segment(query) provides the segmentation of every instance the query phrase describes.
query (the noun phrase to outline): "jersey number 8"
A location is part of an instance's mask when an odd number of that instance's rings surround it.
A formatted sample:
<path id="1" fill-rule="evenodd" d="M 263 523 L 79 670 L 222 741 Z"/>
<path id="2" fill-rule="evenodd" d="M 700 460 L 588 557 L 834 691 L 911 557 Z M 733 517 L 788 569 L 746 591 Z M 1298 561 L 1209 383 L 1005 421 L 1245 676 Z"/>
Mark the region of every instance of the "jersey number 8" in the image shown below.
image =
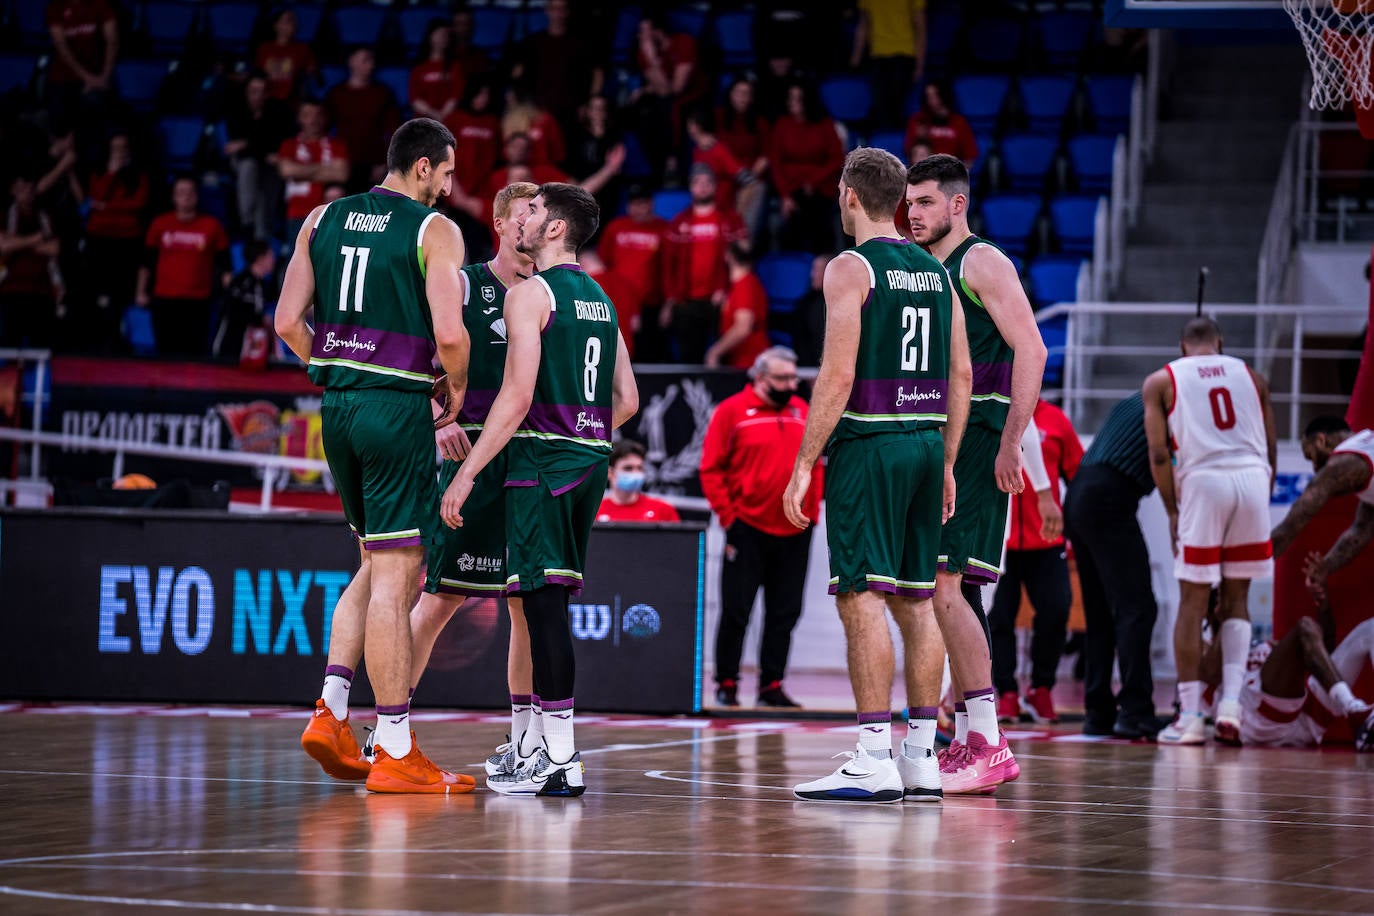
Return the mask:
<path id="1" fill-rule="evenodd" d="M 602 345 L 600 338 L 591 337 L 587 339 L 584 357 L 584 396 L 589 403 L 595 401 L 595 392 L 598 373 L 598 368 L 601 355 Z"/>

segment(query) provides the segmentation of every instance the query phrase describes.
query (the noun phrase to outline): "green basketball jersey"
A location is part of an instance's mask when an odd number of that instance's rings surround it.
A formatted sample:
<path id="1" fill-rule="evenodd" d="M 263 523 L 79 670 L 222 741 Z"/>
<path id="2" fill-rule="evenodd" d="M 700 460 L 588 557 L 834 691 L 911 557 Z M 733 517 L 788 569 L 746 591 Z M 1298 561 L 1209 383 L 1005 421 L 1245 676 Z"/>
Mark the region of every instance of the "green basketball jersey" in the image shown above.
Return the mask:
<path id="1" fill-rule="evenodd" d="M 407 196 L 378 187 L 369 192 L 339 199 L 326 206 L 312 231 L 309 245 L 315 280 L 315 335 L 308 372 L 313 382 L 330 389 L 381 388 L 429 392 L 433 377 L 432 366 L 436 351 L 431 316 L 425 292 L 425 270 L 421 246 L 425 226 L 440 214 Z"/>
<path id="2" fill-rule="evenodd" d="M 976 236 L 971 235 L 945 259 L 944 264 L 955 283 L 955 290 L 963 307 L 973 374 L 969 424 L 982 426 L 998 431 L 1003 430 L 1010 403 L 1013 351 L 1003 338 L 986 308 L 968 285 L 964 277 L 964 258 L 975 245 L 997 246 Z"/>
<path id="3" fill-rule="evenodd" d="M 869 273 L 869 293 L 861 312 L 861 331 L 852 392 L 833 437 L 837 440 L 944 426 L 947 419 L 950 338 L 953 303 L 949 277 L 939 263 L 922 248 L 902 239 L 875 238 L 841 254 L 861 260 Z"/>
<path id="4" fill-rule="evenodd" d="M 504 303 L 507 289 L 487 262 L 463 267 L 466 283 L 463 307 L 464 323 L 470 338 L 470 354 L 468 372 L 468 385 L 458 422 L 469 432 L 480 430 L 500 389 L 504 375 L 507 345 L 504 317 Z"/>
<path id="5" fill-rule="evenodd" d="M 552 482 L 566 484 L 597 461 L 608 457 L 612 443 L 612 384 L 617 355 L 618 327 L 616 310 L 600 286 L 576 265 L 560 265 L 537 274 L 530 281 L 543 287 L 552 302 L 547 324 L 542 331 L 542 351 L 531 408 L 514 435 L 510 447 L 509 485 L 528 485 L 538 480 L 541 473 Z"/>

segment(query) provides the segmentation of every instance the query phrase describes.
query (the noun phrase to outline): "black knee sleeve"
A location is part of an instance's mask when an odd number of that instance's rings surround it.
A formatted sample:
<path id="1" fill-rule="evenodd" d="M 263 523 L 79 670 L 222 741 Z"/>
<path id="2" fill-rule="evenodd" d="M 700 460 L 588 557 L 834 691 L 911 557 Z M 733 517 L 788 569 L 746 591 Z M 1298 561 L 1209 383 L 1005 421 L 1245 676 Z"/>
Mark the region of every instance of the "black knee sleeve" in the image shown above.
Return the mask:
<path id="1" fill-rule="evenodd" d="M 981 585 L 963 580 L 961 584 L 961 592 L 964 598 L 973 610 L 981 625 L 988 643 L 990 653 L 992 644 L 989 622 L 983 604 Z"/>
<path id="2" fill-rule="evenodd" d="M 572 698 L 574 694 L 575 664 L 568 612 L 568 594 L 565 586 L 551 585 L 521 595 L 530 638 L 534 687 L 541 700 L 564 700 Z"/>

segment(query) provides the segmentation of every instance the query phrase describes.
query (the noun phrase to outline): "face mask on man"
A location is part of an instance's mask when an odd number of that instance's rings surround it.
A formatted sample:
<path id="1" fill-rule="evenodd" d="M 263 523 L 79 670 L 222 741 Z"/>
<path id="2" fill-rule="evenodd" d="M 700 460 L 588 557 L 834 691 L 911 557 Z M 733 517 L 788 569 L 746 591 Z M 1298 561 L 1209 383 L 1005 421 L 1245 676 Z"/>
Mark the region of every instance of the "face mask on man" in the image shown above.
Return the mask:
<path id="1" fill-rule="evenodd" d="M 615 488 L 625 493 L 638 493 L 642 491 L 645 483 L 645 475 L 641 472 L 626 472 L 622 471 L 617 473 L 616 477 Z"/>
<path id="2" fill-rule="evenodd" d="M 789 388 L 776 388 L 769 386 L 764 389 L 764 393 L 767 399 L 772 402 L 775 406 L 782 407 L 787 405 L 790 401 L 793 395 L 793 391 Z"/>

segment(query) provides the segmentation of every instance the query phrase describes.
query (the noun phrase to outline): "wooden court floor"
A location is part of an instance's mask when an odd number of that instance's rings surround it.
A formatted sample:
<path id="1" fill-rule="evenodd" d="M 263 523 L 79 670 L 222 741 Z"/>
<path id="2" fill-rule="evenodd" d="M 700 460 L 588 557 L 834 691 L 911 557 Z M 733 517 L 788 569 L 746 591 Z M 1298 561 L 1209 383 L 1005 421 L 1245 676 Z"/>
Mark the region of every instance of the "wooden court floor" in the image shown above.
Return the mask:
<path id="1" fill-rule="evenodd" d="M 1023 776 L 990 799 L 949 799 L 942 805 L 831 805 L 794 801 L 789 787 L 837 767 L 831 756 L 853 745 L 853 727 L 824 722 L 579 717 L 578 732 L 590 789 L 578 800 L 502 799 L 483 789 L 458 797 L 380 797 L 326 778 L 296 744 L 306 710 L 63 706 L 3 710 L 0 755 L 0 914 L 209 912 L 336 913 L 917 913 L 936 905 L 944 912 L 1374 912 L 1374 758 L 1339 749 L 1320 751 L 1158 747 L 1114 741 L 1084 742 L 1070 730 L 1012 733 Z M 472 772 L 504 733 L 504 716 L 419 712 L 416 723 L 422 746 L 440 763 Z"/>

